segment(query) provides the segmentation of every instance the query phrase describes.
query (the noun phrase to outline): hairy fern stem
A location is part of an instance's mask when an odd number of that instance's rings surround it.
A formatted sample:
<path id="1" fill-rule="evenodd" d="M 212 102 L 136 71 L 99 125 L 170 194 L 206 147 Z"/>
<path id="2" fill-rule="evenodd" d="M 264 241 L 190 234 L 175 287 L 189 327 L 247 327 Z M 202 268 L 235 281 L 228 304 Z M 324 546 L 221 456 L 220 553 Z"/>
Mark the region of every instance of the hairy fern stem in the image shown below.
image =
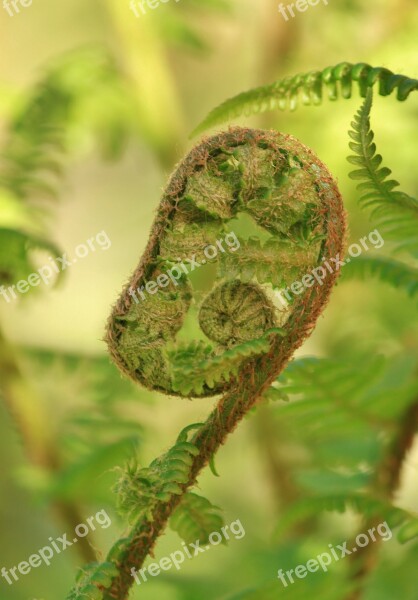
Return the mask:
<path id="1" fill-rule="evenodd" d="M 122 371 L 143 385 L 171 395 L 208 396 L 224 393 L 222 398 L 205 423 L 199 426 L 190 439 L 183 437 L 180 445 L 139 473 L 132 472 L 119 489 L 126 494 L 127 482 L 148 481 L 147 488 L 156 490 L 152 498 L 138 495 L 137 519 L 128 537 L 111 550 L 107 558 L 109 580 L 105 585 L 95 584 L 103 593 L 103 600 L 125 600 L 133 583 L 132 568 L 140 568 L 186 491 L 193 486 L 199 474 L 249 410 L 255 406 L 314 326 L 327 301 L 338 272 L 330 273 L 322 285 L 308 288 L 286 310 L 274 303 L 274 287 L 290 277 L 301 276 L 321 261 L 342 254 L 344 244 L 345 218 L 339 193 L 327 170 L 311 151 L 289 136 L 271 132 L 237 128 L 201 142 L 177 169 L 162 200 L 148 246 L 137 270 L 126 287 L 110 318 L 107 339 L 112 356 Z M 216 240 L 216 234 L 228 232 L 228 223 L 239 229 L 239 212 L 254 220 L 256 232 L 264 229 L 270 236 L 265 245 L 256 244 L 251 265 L 241 263 L 248 248 L 248 240 L 241 238 L 243 255 L 229 268 L 218 268 L 212 291 L 201 293 L 184 278 L 164 296 L 148 298 L 146 306 L 134 302 L 132 291 L 170 267 L 174 256 L 184 258 L 199 250 L 199 245 Z M 203 333 L 201 340 L 184 347 L 177 339 L 185 313 L 195 310 L 197 325 Z M 172 452 L 189 461 L 181 474 L 164 471 L 164 464 L 170 464 Z M 269 246 L 274 241 L 281 261 L 272 269 Z M 164 472 L 162 482 L 158 484 L 158 471 Z M 217 342 L 215 346 L 207 346 L 207 339 Z M 122 503 L 132 506 L 129 496 Z M 266 269 L 257 268 L 265 261 Z M 87 585 L 94 585 L 94 577 Z"/>

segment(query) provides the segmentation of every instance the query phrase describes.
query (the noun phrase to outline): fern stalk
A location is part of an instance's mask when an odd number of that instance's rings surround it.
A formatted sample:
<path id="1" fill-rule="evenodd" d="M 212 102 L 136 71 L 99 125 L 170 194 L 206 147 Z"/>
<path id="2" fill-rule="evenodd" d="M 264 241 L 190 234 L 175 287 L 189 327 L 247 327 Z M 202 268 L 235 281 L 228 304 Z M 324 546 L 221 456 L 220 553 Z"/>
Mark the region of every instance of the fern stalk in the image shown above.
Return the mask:
<path id="1" fill-rule="evenodd" d="M 386 502 L 392 502 L 399 487 L 403 468 L 408 455 L 412 447 L 418 428 L 418 400 L 408 407 L 399 423 L 397 432 L 388 447 L 385 455 L 375 474 L 373 494 L 378 498 Z M 358 548 L 358 552 L 350 556 L 352 563 L 352 576 L 356 584 L 355 590 L 348 596 L 347 600 L 360 600 L 364 594 L 364 588 L 367 578 L 375 567 L 377 562 L 380 537 L 376 541 L 362 548 Z M 363 523 L 360 533 L 366 531 L 382 522 L 382 517 L 374 517 Z"/>
<path id="2" fill-rule="evenodd" d="M 191 441 L 200 451 L 191 464 L 189 480 L 182 486 L 183 494 L 194 485 L 200 472 L 209 462 L 212 456 L 216 453 L 246 414 L 254 407 L 271 384 L 286 365 L 297 346 L 301 344 L 306 333 L 313 315 L 309 315 L 304 324 L 305 330 L 293 340 L 293 344 L 284 347 L 281 336 L 273 335 L 271 351 L 262 357 L 251 361 L 242 371 L 236 384 L 222 399 Z M 127 598 L 130 589 L 134 582 L 131 572 L 133 566 L 137 571 L 143 564 L 165 527 L 169 518 L 180 502 L 182 496 L 176 495 L 167 502 L 159 502 L 150 520 L 140 520 L 130 535 L 131 543 L 122 560 L 118 565 L 119 575 L 114 579 L 110 588 L 104 592 L 103 600 L 123 600 Z"/>

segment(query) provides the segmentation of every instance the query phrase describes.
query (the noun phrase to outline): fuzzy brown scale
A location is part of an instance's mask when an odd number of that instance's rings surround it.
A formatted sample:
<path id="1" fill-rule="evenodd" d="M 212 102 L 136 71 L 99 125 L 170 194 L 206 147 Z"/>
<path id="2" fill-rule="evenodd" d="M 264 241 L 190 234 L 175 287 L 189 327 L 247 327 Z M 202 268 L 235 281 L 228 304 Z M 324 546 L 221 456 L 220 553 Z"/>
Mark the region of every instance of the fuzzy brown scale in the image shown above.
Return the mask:
<path id="1" fill-rule="evenodd" d="M 234 227 L 234 221 L 241 213 L 249 216 L 258 228 L 269 234 L 271 242 L 277 243 L 284 258 L 288 247 L 289 260 L 283 260 L 277 267 L 283 271 L 283 281 L 288 280 L 290 271 L 296 279 L 308 272 L 323 260 L 342 252 L 344 233 L 344 220 L 339 192 L 327 169 L 310 150 L 293 137 L 278 132 L 235 128 L 204 140 L 180 163 L 171 179 L 160 203 L 147 247 L 138 267 L 114 308 L 108 324 L 107 340 L 112 357 L 121 370 L 134 380 L 151 389 L 177 395 L 172 382 L 172 367 L 166 350 L 168 346 L 175 347 L 187 313 L 197 303 L 193 287 L 185 274 L 179 281 L 138 303 L 129 292 L 142 286 L 170 268 L 178 258 L 186 260 L 195 254 L 201 261 L 203 247 L 214 243 Z M 216 343 L 212 354 L 219 356 L 223 351 L 243 342 L 261 337 L 271 328 L 282 324 L 267 292 L 268 287 L 272 288 L 272 276 L 244 282 L 239 269 L 232 275 L 218 268 L 211 290 L 200 303 L 197 320 L 203 337 Z M 292 342 L 296 320 L 302 318 L 312 296 L 312 290 L 306 290 L 293 304 L 284 327 L 287 336 L 279 343 L 286 348 Z M 200 396 L 208 396 L 227 391 L 233 383 L 232 379 L 211 387 L 205 386 Z M 331 274 L 323 287 L 326 291 L 335 278 Z M 331 255 L 329 241 L 333 234 L 335 251 Z M 256 253 L 263 258 L 263 246 Z M 242 369 L 249 360 L 243 359 Z"/>

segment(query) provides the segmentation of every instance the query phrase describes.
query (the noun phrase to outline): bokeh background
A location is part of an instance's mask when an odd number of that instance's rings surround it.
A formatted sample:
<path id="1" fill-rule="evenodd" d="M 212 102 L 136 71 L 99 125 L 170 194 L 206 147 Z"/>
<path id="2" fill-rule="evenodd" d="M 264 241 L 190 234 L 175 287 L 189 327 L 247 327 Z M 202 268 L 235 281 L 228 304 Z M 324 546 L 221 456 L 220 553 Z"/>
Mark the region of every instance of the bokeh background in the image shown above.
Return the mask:
<path id="1" fill-rule="evenodd" d="M 126 459 L 135 452 L 144 465 L 171 445 L 182 426 L 205 419 L 213 400 L 185 401 L 150 393 L 124 381 L 109 360 L 102 340 L 109 311 L 142 253 L 165 182 L 176 163 L 195 142 L 188 135 L 209 110 L 233 94 L 286 76 L 344 62 L 365 62 L 417 77 L 418 6 L 414 0 L 329 0 L 285 22 L 272 0 L 173 0 L 136 19 L 127 0 L 35 2 L 12 17 L 0 6 L 0 137 L 3 173 L 8 170 L 7 155 L 19 150 L 22 116 L 33 101 L 63 135 L 55 150 L 64 175 L 51 178 L 52 191 L 31 182 L 13 203 L 4 191 L 0 197 L 0 225 L 40 236 L 71 256 L 75 246 L 104 230 L 113 244 L 106 252 L 98 250 L 68 269 L 57 285 L 39 286 L 9 305 L 0 296 L 0 457 L 0 566 L 13 567 L 78 522 L 106 507 L 113 526 L 94 533 L 89 543 L 101 556 L 127 526 L 117 512 L 112 488 Z M 365 420 L 360 438 L 344 424 L 344 407 L 333 432 L 314 427 L 324 416 L 319 409 L 303 417 L 276 404 L 261 407 L 240 426 L 216 458 L 219 480 L 208 471 L 199 478 L 199 490 L 224 509 L 226 523 L 240 518 L 247 536 L 188 562 L 180 572 L 167 572 L 132 591 L 132 599 L 157 600 L 312 598 L 346 600 L 347 565 L 335 564 L 328 574 L 313 574 L 286 590 L 277 581 L 277 569 L 301 564 L 361 529 L 359 517 L 352 510 L 302 515 L 295 524 L 288 512 L 297 502 L 322 494 L 346 494 L 366 488 L 388 432 L 377 422 Z M 297 355 L 333 358 L 348 378 L 358 372 L 389 405 L 404 405 L 417 395 L 418 349 L 416 303 L 403 291 L 373 280 L 341 282 L 314 333 Z M 358 207 L 355 185 L 348 177 L 348 127 L 361 101 L 356 91 L 351 100 L 239 119 L 236 123 L 273 128 L 296 136 L 315 151 L 338 180 L 348 213 L 351 242 L 373 230 L 367 214 Z M 392 98 L 376 97 L 372 118 L 379 148 L 405 191 L 416 196 L 418 184 L 415 167 L 417 106 L 415 98 L 401 105 Z M 403 546 L 393 539 L 379 549 L 379 561 L 362 592 L 363 600 L 418 599 L 415 564 L 418 551 L 413 541 Z M 77 567 L 92 555 L 88 543 L 53 558 L 52 566 L 35 569 L 11 586 L 0 580 L 0 600 L 54 600 L 65 597 L 72 585 Z M 417 512 L 418 446 L 414 446 L 404 462 L 394 504 Z M 22 248 L 7 238 L 0 251 L 0 259 L 15 269 L 26 269 Z M 157 559 L 181 547 L 179 537 L 168 530 L 157 546 Z M 49 253 L 46 247 L 30 255 L 35 264 L 42 264 Z M 32 162 L 21 161 L 21 177 L 31 174 Z M 378 354 L 387 358 L 386 371 L 374 361 Z M 22 124 L 37 118 L 35 109 Z"/>

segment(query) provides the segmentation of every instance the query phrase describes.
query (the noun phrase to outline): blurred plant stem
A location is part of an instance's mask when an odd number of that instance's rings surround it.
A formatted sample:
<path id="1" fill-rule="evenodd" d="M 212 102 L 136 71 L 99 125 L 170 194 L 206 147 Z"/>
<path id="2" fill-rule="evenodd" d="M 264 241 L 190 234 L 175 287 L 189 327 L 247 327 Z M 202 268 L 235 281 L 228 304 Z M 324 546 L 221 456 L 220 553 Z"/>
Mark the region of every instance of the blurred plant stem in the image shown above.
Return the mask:
<path id="1" fill-rule="evenodd" d="M 418 400 L 406 410 L 399 423 L 398 431 L 391 442 L 383 459 L 375 474 L 373 488 L 373 495 L 387 502 L 393 501 L 396 492 L 400 485 L 403 466 L 406 458 L 412 447 L 415 436 L 418 430 Z M 348 596 L 346 600 L 360 600 L 363 596 L 367 577 L 376 566 L 378 561 L 379 537 L 375 541 L 362 548 L 358 548 L 358 552 L 350 556 L 352 563 L 352 576 L 356 585 L 355 590 Z M 383 517 L 375 517 L 364 522 L 359 533 L 365 533 L 382 522 Z M 352 546 L 357 545 L 353 541 Z"/>
<path id="2" fill-rule="evenodd" d="M 33 388 L 28 384 L 20 367 L 16 351 L 8 342 L 0 328 L 0 393 L 13 420 L 22 442 L 28 460 L 33 466 L 44 469 L 50 473 L 58 472 L 60 468 L 59 452 L 50 426 L 51 420 L 47 413 L 43 411 L 41 400 Z M 84 521 L 83 517 L 79 508 L 75 503 L 54 498 L 50 507 L 56 512 L 65 524 L 73 531 L 76 526 Z M 91 561 L 95 560 L 96 556 L 87 538 L 79 538 L 78 549 L 83 560 Z"/>
<path id="3" fill-rule="evenodd" d="M 137 18 L 129 8 L 129 4 L 115 0 L 107 0 L 107 6 L 119 36 L 121 55 L 128 76 L 132 80 L 136 95 L 138 110 L 137 115 L 141 132 L 158 157 L 162 167 L 171 169 L 183 152 L 183 148 L 179 141 L 185 137 L 184 123 L 176 86 L 172 76 L 161 36 L 156 26 L 158 15 L 149 11 Z"/>
<path id="4" fill-rule="evenodd" d="M 283 458 L 284 454 L 289 452 L 285 433 L 282 429 L 276 417 L 272 413 L 270 405 L 260 405 L 253 417 L 258 446 L 264 460 L 265 468 L 277 512 L 281 514 L 303 498 L 303 494 L 293 479 L 292 469 L 289 461 Z M 289 531 L 290 536 L 306 536 L 315 527 L 316 517 L 309 517 L 295 523 Z"/>
<path id="5" fill-rule="evenodd" d="M 270 406 L 259 406 L 254 418 L 255 429 L 259 447 L 261 452 L 264 457 L 270 483 L 275 499 L 277 507 L 281 509 L 287 508 L 295 502 L 300 499 L 300 494 L 292 479 L 289 464 L 283 460 L 280 454 L 280 450 L 277 445 L 277 440 L 282 438 L 280 428 L 275 419 L 273 421 Z"/>
<path id="6" fill-rule="evenodd" d="M 282 18 L 278 10 L 278 4 L 276 0 L 271 0 L 265 5 L 261 33 L 261 37 L 260 44 L 264 50 L 260 54 L 261 58 L 261 62 L 259 70 L 259 84 L 263 85 L 280 77 L 288 64 L 290 66 L 292 54 L 299 46 L 299 23 L 298 19 L 293 19 L 286 21 Z M 273 14 L 275 18 L 271 18 Z"/>

